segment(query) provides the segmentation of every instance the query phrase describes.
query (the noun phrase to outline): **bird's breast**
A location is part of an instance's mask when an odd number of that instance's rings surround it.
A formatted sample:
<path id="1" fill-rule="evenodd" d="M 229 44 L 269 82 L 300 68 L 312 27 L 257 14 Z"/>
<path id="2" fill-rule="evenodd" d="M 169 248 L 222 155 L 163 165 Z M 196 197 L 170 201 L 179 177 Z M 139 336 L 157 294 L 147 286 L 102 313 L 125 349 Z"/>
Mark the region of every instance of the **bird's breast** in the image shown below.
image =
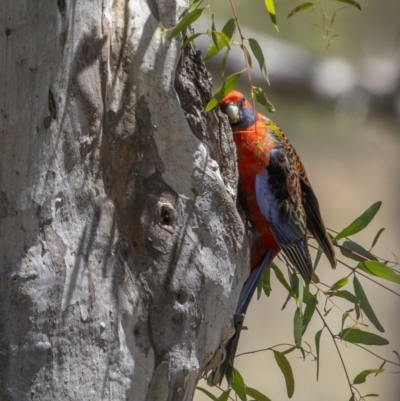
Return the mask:
<path id="1" fill-rule="evenodd" d="M 270 153 L 274 148 L 274 139 L 268 135 L 268 130 L 264 127 L 261 128 L 256 124 L 246 129 L 240 130 L 235 132 L 233 137 L 236 145 L 238 161 L 239 175 L 253 177 L 258 174 L 262 174 L 269 164 L 270 158 Z"/>
<path id="2" fill-rule="evenodd" d="M 254 237 L 251 243 L 251 267 L 253 268 L 261 263 L 266 251 L 273 246 L 276 252 L 280 251 L 278 247 L 267 222 L 265 218 L 262 214 L 256 198 L 255 185 L 256 176 L 264 174 L 269 164 L 270 158 L 269 154 L 273 148 L 273 140 L 263 131 L 259 132 L 250 128 L 234 133 L 234 139 L 237 150 L 239 177 L 239 198 L 254 231 Z"/>

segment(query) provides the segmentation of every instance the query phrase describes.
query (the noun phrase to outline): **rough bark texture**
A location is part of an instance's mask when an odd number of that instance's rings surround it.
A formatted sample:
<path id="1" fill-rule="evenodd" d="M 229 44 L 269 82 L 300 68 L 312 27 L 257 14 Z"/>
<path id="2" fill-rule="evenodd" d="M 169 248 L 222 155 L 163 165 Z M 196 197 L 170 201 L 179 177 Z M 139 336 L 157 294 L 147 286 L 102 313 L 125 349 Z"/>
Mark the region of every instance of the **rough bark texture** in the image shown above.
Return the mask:
<path id="1" fill-rule="evenodd" d="M 204 115 L 200 113 L 210 96 L 211 80 L 200 59 L 188 50 L 182 55 L 179 40 L 169 41 L 162 28 L 174 26 L 185 4 L 168 0 L 103 1 L 81 2 L 47 0 L 40 2 L 1 2 L 0 7 L 0 136 L 0 400 L 191 400 L 198 379 L 204 368 L 218 360 L 221 343 L 227 340 L 232 330 L 232 312 L 246 274 L 247 248 L 243 225 L 235 206 L 236 175 L 233 146 L 224 120 L 215 111 Z"/>

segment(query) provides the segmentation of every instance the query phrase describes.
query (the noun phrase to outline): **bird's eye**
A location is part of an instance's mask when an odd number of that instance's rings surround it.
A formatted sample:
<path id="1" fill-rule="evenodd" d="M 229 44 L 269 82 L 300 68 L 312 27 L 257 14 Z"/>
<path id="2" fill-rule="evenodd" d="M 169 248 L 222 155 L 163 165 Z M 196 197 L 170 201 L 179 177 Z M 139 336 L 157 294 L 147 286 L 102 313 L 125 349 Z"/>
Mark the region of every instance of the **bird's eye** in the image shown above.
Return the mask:
<path id="1" fill-rule="evenodd" d="M 241 103 L 241 106 L 243 106 L 246 100 L 245 97 L 246 96 L 242 96 L 240 103 Z"/>

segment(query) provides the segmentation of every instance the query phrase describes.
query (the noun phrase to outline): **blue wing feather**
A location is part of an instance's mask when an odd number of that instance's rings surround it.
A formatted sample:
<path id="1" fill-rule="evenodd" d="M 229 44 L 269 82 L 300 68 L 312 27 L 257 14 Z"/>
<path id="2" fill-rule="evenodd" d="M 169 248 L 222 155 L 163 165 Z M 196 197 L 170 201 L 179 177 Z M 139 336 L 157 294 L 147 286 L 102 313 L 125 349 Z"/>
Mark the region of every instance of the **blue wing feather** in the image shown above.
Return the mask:
<path id="1" fill-rule="evenodd" d="M 299 178 L 291 168 L 290 161 L 280 152 L 275 150 L 270 153 L 270 163 L 263 173 L 255 176 L 255 189 L 257 202 L 263 215 L 266 219 L 277 242 L 288 259 L 299 271 L 307 283 L 311 282 L 312 266 L 306 239 L 306 218 L 301 199 L 301 190 Z"/>

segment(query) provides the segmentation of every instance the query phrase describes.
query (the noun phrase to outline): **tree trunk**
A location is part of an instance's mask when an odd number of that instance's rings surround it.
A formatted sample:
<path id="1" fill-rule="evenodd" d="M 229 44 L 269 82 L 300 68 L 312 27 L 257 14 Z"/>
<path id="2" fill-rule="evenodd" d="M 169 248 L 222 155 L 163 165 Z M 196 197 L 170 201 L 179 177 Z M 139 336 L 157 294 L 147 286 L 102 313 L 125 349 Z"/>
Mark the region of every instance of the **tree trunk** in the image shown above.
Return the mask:
<path id="1" fill-rule="evenodd" d="M 0 6 L 0 263 L 0 400 L 191 400 L 201 373 L 220 359 L 220 346 L 232 333 L 232 313 L 247 272 L 248 251 L 244 227 L 235 206 L 236 169 L 233 145 L 225 122 L 216 111 L 205 115 L 200 112 L 210 97 L 211 79 L 200 59 L 188 49 L 182 55 L 180 39 L 169 40 L 163 29 L 175 26 L 185 5 L 182 1 L 161 0 L 107 1 L 45 1 L 3 2 Z"/>

